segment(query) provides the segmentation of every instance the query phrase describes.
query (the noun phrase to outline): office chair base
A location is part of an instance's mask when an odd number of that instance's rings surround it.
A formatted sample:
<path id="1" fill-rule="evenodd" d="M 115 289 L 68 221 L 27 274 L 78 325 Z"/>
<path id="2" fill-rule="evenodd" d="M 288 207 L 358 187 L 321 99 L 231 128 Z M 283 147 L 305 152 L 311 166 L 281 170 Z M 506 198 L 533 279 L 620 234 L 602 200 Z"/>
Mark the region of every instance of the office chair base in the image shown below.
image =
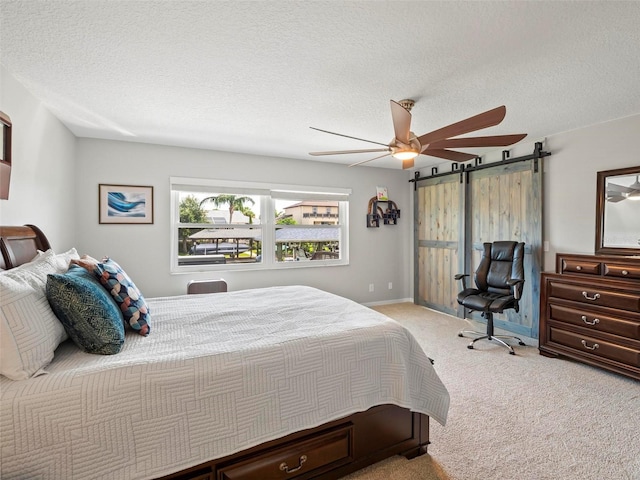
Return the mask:
<path id="1" fill-rule="evenodd" d="M 502 338 L 513 339 L 517 340 L 520 346 L 527 346 L 519 337 L 506 335 L 489 335 L 474 331 L 467 330 L 463 330 L 458 333 L 458 337 L 464 337 L 465 333 L 469 334 L 480 335 L 480 336 L 472 340 L 467 347 L 469 349 L 474 349 L 474 343 L 480 340 L 487 339 L 485 340 L 494 341 L 507 348 L 512 356 L 516 354 L 511 345 L 500 339 Z"/>

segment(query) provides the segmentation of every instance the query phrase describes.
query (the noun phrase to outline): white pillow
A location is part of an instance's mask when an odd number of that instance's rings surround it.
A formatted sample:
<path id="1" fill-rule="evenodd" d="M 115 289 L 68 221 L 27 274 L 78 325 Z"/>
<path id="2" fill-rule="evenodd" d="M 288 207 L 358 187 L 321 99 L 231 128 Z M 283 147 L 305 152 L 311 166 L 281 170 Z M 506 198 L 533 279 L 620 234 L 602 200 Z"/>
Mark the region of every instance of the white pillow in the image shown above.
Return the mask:
<path id="1" fill-rule="evenodd" d="M 16 268 L 0 272 L 0 374 L 14 380 L 22 380 L 44 373 L 43 368 L 51 362 L 56 347 L 68 337 L 64 328 L 51 309 L 45 294 L 47 275 L 53 273 L 64 273 L 68 267 L 68 258 L 78 257 L 74 249 L 57 256 L 51 249 L 40 255 L 33 261 Z"/>

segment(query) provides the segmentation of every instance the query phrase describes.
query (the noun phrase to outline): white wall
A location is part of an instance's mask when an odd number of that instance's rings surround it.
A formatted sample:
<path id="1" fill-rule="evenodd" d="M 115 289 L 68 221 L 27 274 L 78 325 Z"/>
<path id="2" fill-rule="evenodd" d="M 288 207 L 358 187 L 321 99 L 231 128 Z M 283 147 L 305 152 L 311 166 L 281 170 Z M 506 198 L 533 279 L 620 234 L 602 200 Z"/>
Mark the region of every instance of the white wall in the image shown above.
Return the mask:
<path id="1" fill-rule="evenodd" d="M 146 144 L 79 138 L 77 146 L 77 225 L 76 246 L 83 252 L 96 257 L 108 254 L 123 266 L 146 296 L 160 296 L 186 293 L 186 285 L 190 279 L 217 278 L 223 276 L 233 290 L 273 285 L 304 284 L 314 286 L 365 303 L 411 298 L 411 253 L 412 217 L 409 210 L 412 190 L 407 171 L 364 167 L 352 168 L 340 165 Z M 350 265 L 325 268 L 316 267 L 282 270 L 227 271 L 204 274 L 169 274 L 170 239 L 171 235 L 169 181 L 170 176 L 178 176 L 351 188 L 353 192 L 350 201 Z M 102 225 L 98 223 L 98 183 L 149 185 L 154 186 L 154 225 Z M 390 198 L 396 202 L 403 214 L 397 225 L 366 228 L 367 201 L 376 194 L 377 185 L 387 186 Z M 367 286 L 373 282 L 376 290 L 370 294 Z M 390 281 L 394 289 L 387 289 Z"/>
<path id="2" fill-rule="evenodd" d="M 45 232 L 55 250 L 64 251 L 73 246 L 75 231 L 75 198 L 74 191 L 75 149 L 76 137 L 17 81 L 4 67 L 0 65 L 0 109 L 11 117 L 12 125 L 12 167 L 9 200 L 0 200 L 0 225 L 36 224 Z"/>
<path id="3" fill-rule="evenodd" d="M 550 242 L 550 250 L 545 255 L 545 270 L 555 270 L 555 253 L 580 253 L 593 254 L 595 249 L 595 221 L 597 172 L 640 165 L 640 153 L 638 149 L 638 139 L 640 139 L 640 115 L 628 117 L 578 130 L 548 137 L 545 148 L 554 154 L 546 160 L 545 179 L 545 197 L 544 201 L 545 215 L 544 227 L 546 240 Z"/>

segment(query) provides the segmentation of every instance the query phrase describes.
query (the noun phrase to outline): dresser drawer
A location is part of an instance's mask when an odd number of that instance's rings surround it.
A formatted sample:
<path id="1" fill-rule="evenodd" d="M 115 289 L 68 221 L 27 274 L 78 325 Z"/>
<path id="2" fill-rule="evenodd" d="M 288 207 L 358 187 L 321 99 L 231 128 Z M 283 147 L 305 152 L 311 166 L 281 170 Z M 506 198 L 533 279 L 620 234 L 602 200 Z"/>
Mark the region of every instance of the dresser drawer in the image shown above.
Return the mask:
<path id="1" fill-rule="evenodd" d="M 616 361 L 634 367 L 640 367 L 640 350 L 630 348 L 605 341 L 596 338 L 575 333 L 555 328 L 551 325 L 550 330 L 550 341 L 557 344 L 570 348 L 583 354 L 588 354 Z"/>
<path id="2" fill-rule="evenodd" d="M 254 457 L 238 461 L 219 470 L 217 479 L 222 480 L 280 480 L 298 478 L 309 478 L 311 474 L 329 470 L 343 464 L 349 463 L 352 459 L 352 425 L 347 425 L 323 434 L 311 437 Z"/>
<path id="3" fill-rule="evenodd" d="M 577 273 L 591 275 L 600 275 L 602 266 L 601 262 L 596 261 L 592 261 L 581 259 L 569 259 L 563 258 L 560 265 L 560 273 Z"/>
<path id="4" fill-rule="evenodd" d="M 631 339 L 640 340 L 640 316 L 635 316 L 637 320 L 629 319 L 625 319 L 608 315 L 602 314 L 593 310 L 575 308 L 551 303 L 549 306 L 549 320 L 552 320 L 582 327 L 595 331 L 599 331 L 609 333 Z M 633 314 L 627 314 L 629 317 Z"/>
<path id="5" fill-rule="evenodd" d="M 603 272 L 605 276 L 621 278 L 630 279 L 640 279 L 640 267 L 626 265 L 622 265 L 613 263 L 603 263 Z"/>
<path id="6" fill-rule="evenodd" d="M 586 283 L 582 284 L 578 282 L 566 283 L 561 280 L 550 280 L 548 284 L 548 296 L 558 298 L 581 302 L 590 305 L 596 305 L 601 306 L 634 312 L 640 312 L 640 291 L 634 293 L 598 287 L 599 286 Z"/>

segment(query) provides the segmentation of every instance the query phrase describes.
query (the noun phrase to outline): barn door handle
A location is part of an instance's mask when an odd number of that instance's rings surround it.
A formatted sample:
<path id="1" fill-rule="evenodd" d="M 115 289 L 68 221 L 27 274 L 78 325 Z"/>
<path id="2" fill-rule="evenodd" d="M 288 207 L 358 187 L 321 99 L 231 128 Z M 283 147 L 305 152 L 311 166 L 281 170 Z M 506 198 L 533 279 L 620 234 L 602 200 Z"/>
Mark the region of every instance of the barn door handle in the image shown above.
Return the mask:
<path id="1" fill-rule="evenodd" d="M 283 471 L 288 474 L 296 472 L 302 468 L 303 464 L 307 461 L 307 455 L 303 455 L 299 457 L 299 464 L 297 467 L 290 469 L 287 464 L 286 462 L 282 462 L 279 467 L 280 470 Z"/>
<path id="2" fill-rule="evenodd" d="M 598 299 L 600 298 L 600 294 L 598 293 L 594 294 L 593 298 L 592 296 L 591 298 L 586 291 L 583 291 L 582 294 L 585 299 L 593 301 Z"/>

